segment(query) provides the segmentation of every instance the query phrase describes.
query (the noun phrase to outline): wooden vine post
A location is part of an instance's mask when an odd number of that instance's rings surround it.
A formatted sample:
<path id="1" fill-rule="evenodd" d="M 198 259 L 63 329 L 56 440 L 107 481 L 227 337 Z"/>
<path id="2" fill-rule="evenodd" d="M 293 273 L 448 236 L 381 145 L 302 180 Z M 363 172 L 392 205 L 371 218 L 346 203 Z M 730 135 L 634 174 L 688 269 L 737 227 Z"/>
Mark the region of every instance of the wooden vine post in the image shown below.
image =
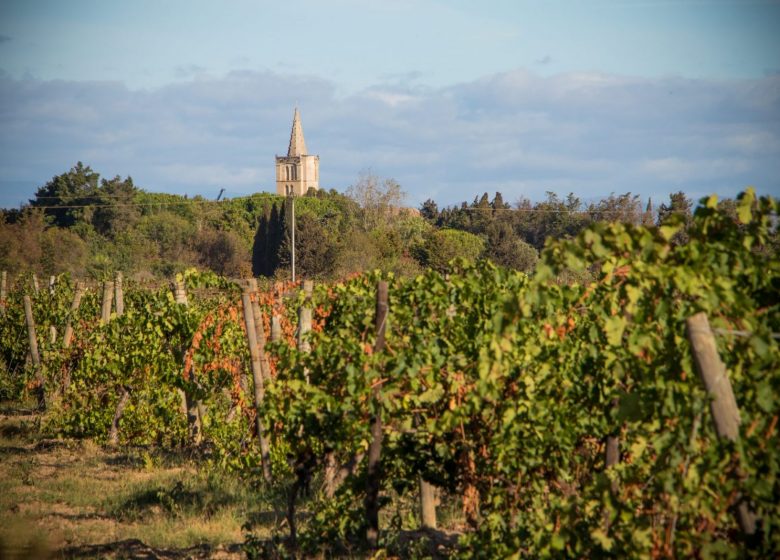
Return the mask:
<path id="1" fill-rule="evenodd" d="M 82 283 L 76 280 L 74 287 L 74 294 L 70 309 L 70 312 L 63 336 L 63 348 L 69 348 L 72 340 L 73 332 L 73 322 L 76 312 L 80 306 L 80 302 L 83 296 L 84 291 L 84 287 Z"/>
<path id="2" fill-rule="evenodd" d="M 313 283 L 310 279 L 303 282 L 305 301 L 299 309 L 298 315 L 299 317 L 297 342 L 299 351 L 306 353 L 311 352 L 311 346 L 309 341 L 307 335 L 312 329 L 312 316 L 311 299 L 313 288 Z M 309 371 L 305 370 L 305 378 L 308 385 L 309 382 Z"/>
<path id="3" fill-rule="evenodd" d="M 28 331 L 30 351 L 31 358 L 35 371 L 35 375 L 38 386 L 36 389 L 39 410 L 45 410 L 46 406 L 44 378 L 41 366 L 41 361 L 39 352 L 30 296 L 26 295 L 23 298 L 26 323 Z"/>
<path id="4" fill-rule="evenodd" d="M 278 342 L 281 338 L 281 325 L 279 316 L 273 313 L 271 320 L 271 342 Z"/>
<path id="5" fill-rule="evenodd" d="M 295 475 L 295 480 L 291 486 L 288 495 L 288 501 L 287 518 L 290 531 L 290 542 L 294 548 L 297 542 L 297 527 L 295 514 L 297 495 L 307 486 L 312 474 L 312 470 L 316 465 L 317 461 L 314 452 L 308 447 L 298 452 L 295 458 L 293 468 Z M 303 282 L 304 302 L 298 310 L 297 348 L 299 352 L 307 353 L 312 349 L 305 335 L 311 331 L 311 297 L 313 289 L 313 281 L 307 280 Z M 332 454 L 326 450 L 326 465 L 325 480 L 326 493 L 330 487 L 328 477 L 331 473 L 327 466 L 332 464 Z M 309 382 L 309 370 L 304 367 L 304 374 L 307 385 Z"/>
<path id="6" fill-rule="evenodd" d="M 418 476 L 419 484 L 420 514 L 421 528 L 426 529 L 437 529 L 436 506 L 436 487 L 432 484 L 424 480 L 422 476 Z M 415 414 L 414 421 L 415 427 L 419 427 L 422 422 L 422 418 L 419 414 Z"/>
<path id="7" fill-rule="evenodd" d="M 605 471 L 607 472 L 613 467 L 619 464 L 620 460 L 620 428 L 617 428 L 614 432 L 607 435 L 605 439 Z M 605 532 L 609 530 L 611 523 L 610 511 L 605 508 L 603 515 L 603 520 L 602 524 Z M 612 479 L 610 483 L 610 490 L 613 497 L 618 495 L 619 487 L 617 480 Z M 619 400 L 616 398 L 611 401 L 611 412 L 616 415 L 619 405 Z"/>
<path id="8" fill-rule="evenodd" d="M 187 306 L 188 302 L 185 289 L 182 283 L 181 290 L 178 282 L 174 279 L 173 286 L 174 300 L 176 304 Z M 179 387 L 178 391 L 180 395 L 182 412 L 187 420 L 189 425 L 190 418 L 189 417 L 189 409 L 188 402 L 185 391 Z M 191 427 L 190 432 L 191 434 Z"/>
<path id="9" fill-rule="evenodd" d="M 55 344 L 57 339 L 57 327 L 52 324 L 49 328 L 49 343 L 52 348 Z M 53 298 L 55 294 L 56 284 L 56 276 L 50 275 L 49 279 L 48 288 L 50 297 Z"/>
<path id="10" fill-rule="evenodd" d="M 710 405 L 716 432 L 719 438 L 737 442 L 739 437 L 740 416 L 733 390 L 724 365 L 719 356 L 714 336 L 705 313 L 701 311 L 686 320 L 687 334 L 692 350 L 693 359 L 701 379 L 711 399 Z M 735 516 L 744 535 L 753 536 L 756 532 L 756 519 L 744 496 L 738 496 Z"/>
<path id="11" fill-rule="evenodd" d="M 0 276 L 0 315 L 5 313 L 7 293 L 7 273 L 4 269 Z"/>
<path id="12" fill-rule="evenodd" d="M 299 351 L 308 352 L 311 350 L 310 344 L 305 335 L 311 331 L 312 323 L 312 318 L 311 299 L 313 291 L 313 283 L 310 279 L 303 282 L 304 300 L 304 304 L 299 308 L 298 341 L 297 339 Z"/>
<path id="13" fill-rule="evenodd" d="M 101 321 L 105 324 L 110 321 L 111 312 L 113 300 L 113 282 L 109 281 L 105 281 L 103 285 L 102 303 L 101 312 Z"/>
<path id="14" fill-rule="evenodd" d="M 379 493 L 381 485 L 381 467 L 380 463 L 382 446 L 383 432 L 381 409 L 381 383 L 376 383 L 372 392 L 372 399 L 375 409 L 371 425 L 371 441 L 369 446 L 366 485 L 366 494 L 365 501 L 367 528 L 366 538 L 370 548 L 376 548 L 379 535 Z M 388 311 L 388 285 L 386 281 L 379 281 L 377 287 L 375 323 L 376 338 L 374 348 L 374 353 L 383 351 L 385 344 L 385 339 Z"/>
<path id="15" fill-rule="evenodd" d="M 35 296 L 39 293 L 39 283 L 37 275 L 34 272 L 32 275 L 32 284 Z"/>
<path id="16" fill-rule="evenodd" d="M 127 387 L 121 386 L 119 390 L 119 400 L 117 404 L 109 433 L 108 440 L 109 445 L 114 446 L 118 445 L 119 441 L 119 423 L 130 398 L 130 392 Z"/>
<path id="17" fill-rule="evenodd" d="M 421 524 L 423 528 L 436 529 L 437 527 L 436 506 L 435 499 L 435 486 L 428 482 L 420 478 L 419 490 L 420 490 Z"/>
<path id="18" fill-rule="evenodd" d="M 188 422 L 190 441 L 193 445 L 200 445 L 202 438 L 202 420 L 198 404 L 200 404 L 187 391 L 180 389 L 180 395 L 182 399 L 182 406 Z M 175 279 L 174 282 L 174 297 L 175 303 L 179 305 L 188 306 L 188 300 L 184 280 Z M 182 356 L 186 352 L 186 348 L 182 348 Z"/>
<path id="19" fill-rule="evenodd" d="M 84 292 L 84 285 L 80 282 L 76 280 L 74 287 L 74 293 L 66 326 L 64 331 L 62 344 L 65 349 L 69 348 L 71 344 L 73 335 L 73 323 Z M 62 385 L 62 390 L 63 394 L 67 391 L 70 381 L 70 369 L 66 368 L 63 374 Z"/>
<path id="20" fill-rule="evenodd" d="M 116 317 L 120 317 L 123 313 L 124 305 L 123 301 L 122 272 L 116 272 L 114 282 L 106 282 L 104 286 L 102 315 L 102 319 L 106 322 L 110 320 L 112 297 L 115 305 L 115 313 Z M 118 390 L 119 394 L 119 399 L 115 408 L 115 412 L 109 432 L 108 441 L 109 445 L 114 446 L 118 445 L 119 441 L 119 423 L 130 400 L 131 395 L 130 388 L 125 386 L 120 386 Z"/>
<path id="21" fill-rule="evenodd" d="M 115 275 L 114 287 L 115 289 L 115 304 L 116 316 L 119 317 L 123 315 L 124 309 L 123 286 L 123 275 L 121 271 L 117 271 Z"/>
<path id="22" fill-rule="evenodd" d="M 252 308 L 255 327 L 256 338 L 260 360 L 261 373 L 264 381 L 270 380 L 271 375 L 269 362 L 265 350 L 266 343 L 268 342 L 264 327 L 263 316 L 260 308 L 258 288 L 256 278 L 249 279 L 249 285 L 252 296 Z"/>
<path id="23" fill-rule="evenodd" d="M 432 484 L 424 480 L 422 476 L 418 476 L 420 514 L 421 528 L 426 529 L 437 529 L 436 506 L 436 487 Z M 414 425 L 418 429 L 422 422 L 421 414 L 414 414 Z"/>
<path id="24" fill-rule="evenodd" d="M 247 281 L 243 286 L 242 297 L 243 311 L 247 340 L 250 354 L 250 358 L 254 389 L 254 399 L 257 436 L 260 444 L 263 473 L 265 480 L 270 483 L 272 479 L 270 460 L 270 448 L 266 436 L 261 413 L 261 409 L 264 398 L 264 384 L 253 308 L 251 285 Z"/>
<path id="25" fill-rule="evenodd" d="M 607 469 L 616 465 L 619 463 L 619 436 L 615 435 L 609 435 L 606 439 L 606 452 L 605 463 Z M 612 487 L 613 492 L 616 491 L 616 486 L 613 482 Z"/>

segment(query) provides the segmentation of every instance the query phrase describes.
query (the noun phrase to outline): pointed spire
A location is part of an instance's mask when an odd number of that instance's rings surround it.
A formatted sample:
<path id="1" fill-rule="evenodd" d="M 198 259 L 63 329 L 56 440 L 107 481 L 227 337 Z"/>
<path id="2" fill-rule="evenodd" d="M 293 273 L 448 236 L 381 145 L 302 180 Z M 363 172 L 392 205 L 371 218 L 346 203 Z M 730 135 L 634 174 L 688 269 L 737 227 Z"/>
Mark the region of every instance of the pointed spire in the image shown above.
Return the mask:
<path id="1" fill-rule="evenodd" d="M 300 114 L 296 105 L 288 151 L 288 157 L 306 155 L 307 153 L 302 126 L 300 120 Z"/>

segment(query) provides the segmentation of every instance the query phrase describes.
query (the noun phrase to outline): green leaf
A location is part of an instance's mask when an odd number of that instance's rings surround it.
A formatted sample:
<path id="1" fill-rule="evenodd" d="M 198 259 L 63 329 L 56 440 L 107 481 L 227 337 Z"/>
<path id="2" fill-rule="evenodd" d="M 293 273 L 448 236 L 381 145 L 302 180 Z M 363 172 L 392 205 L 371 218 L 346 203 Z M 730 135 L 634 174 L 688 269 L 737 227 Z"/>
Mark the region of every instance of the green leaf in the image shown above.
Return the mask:
<path id="1" fill-rule="evenodd" d="M 591 530 L 591 536 L 601 547 L 603 549 L 607 551 L 611 550 L 614 543 L 613 539 L 608 536 L 601 528 L 598 528 Z"/>
<path id="2" fill-rule="evenodd" d="M 740 222 L 744 224 L 750 223 L 752 218 L 752 206 L 755 200 L 755 191 L 751 188 L 749 188 L 740 199 L 737 208 L 737 215 Z"/>
<path id="3" fill-rule="evenodd" d="M 756 389 L 756 402 L 763 412 L 769 413 L 773 411 L 774 399 L 774 392 L 769 383 L 765 382 L 759 385 Z"/>
<path id="4" fill-rule="evenodd" d="M 667 225 L 661 225 L 658 230 L 663 239 L 667 241 L 671 240 L 674 235 L 679 232 L 682 228 L 682 224 L 671 224 Z"/>
<path id="5" fill-rule="evenodd" d="M 621 315 L 617 315 L 610 317 L 605 321 L 604 330 L 609 344 L 613 346 L 620 346 L 622 342 L 622 338 L 627 322 L 625 317 Z"/>
<path id="6" fill-rule="evenodd" d="M 551 540 L 551 545 L 554 550 L 562 550 L 565 548 L 566 542 L 564 538 L 558 533 L 554 533 Z"/>
<path id="7" fill-rule="evenodd" d="M 620 421 L 636 421 L 641 419 L 643 415 L 642 408 L 642 399 L 638 392 L 622 395 L 619 401 L 617 416 Z M 646 446 L 646 441 L 644 445 Z"/>

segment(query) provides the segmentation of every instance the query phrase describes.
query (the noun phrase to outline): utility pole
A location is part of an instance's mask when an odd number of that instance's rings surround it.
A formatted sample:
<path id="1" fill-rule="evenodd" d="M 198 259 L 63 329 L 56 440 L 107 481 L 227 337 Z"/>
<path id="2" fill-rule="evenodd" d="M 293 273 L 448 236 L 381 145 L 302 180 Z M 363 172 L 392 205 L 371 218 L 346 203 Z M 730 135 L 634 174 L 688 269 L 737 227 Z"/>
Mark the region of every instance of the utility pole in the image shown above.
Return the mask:
<path id="1" fill-rule="evenodd" d="M 295 261 L 295 220 L 294 201 L 295 197 L 294 192 L 291 186 L 288 191 L 290 200 L 291 208 L 291 272 L 292 282 L 296 282 Z"/>

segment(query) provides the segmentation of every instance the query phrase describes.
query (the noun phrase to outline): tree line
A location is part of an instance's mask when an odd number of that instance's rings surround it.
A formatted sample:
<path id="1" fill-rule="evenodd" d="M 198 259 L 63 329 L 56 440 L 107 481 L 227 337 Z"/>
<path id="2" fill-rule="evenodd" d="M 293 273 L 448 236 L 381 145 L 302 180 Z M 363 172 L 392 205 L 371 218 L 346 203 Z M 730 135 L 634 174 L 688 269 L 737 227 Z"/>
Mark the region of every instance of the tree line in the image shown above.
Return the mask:
<path id="1" fill-rule="evenodd" d="M 264 193 L 216 202 L 202 197 L 148 192 L 136 186 L 131 177 L 104 178 L 80 161 L 72 169 L 49 180 L 22 208 L 0 210 L 0 268 L 49 274 L 67 272 L 80 277 L 103 278 L 120 269 L 137 278 L 169 277 L 181 270 L 194 267 L 228 276 L 286 277 L 290 268 L 292 208 L 290 198 Z M 335 278 L 366 270 L 379 269 L 412 276 L 428 269 L 444 270 L 452 259 L 460 257 L 469 260 L 488 259 L 501 266 L 531 272 L 546 241 L 551 238 L 572 238 L 590 224 L 601 221 L 654 225 L 674 214 L 685 224 L 690 224 L 693 203 L 682 191 L 657 206 L 630 193 L 614 195 L 586 205 L 572 193 L 563 198 L 552 192 L 536 203 L 524 197 L 510 205 L 498 191 L 491 200 L 486 192 L 469 203 L 441 208 L 430 198 L 417 209 L 405 206 L 405 193 L 396 181 L 365 173 L 344 192 L 317 190 L 295 200 L 296 266 L 301 275 L 312 278 Z M 720 201 L 722 207 L 733 212 L 734 200 Z M 684 227 L 674 240 L 679 243 L 687 241 Z"/>

